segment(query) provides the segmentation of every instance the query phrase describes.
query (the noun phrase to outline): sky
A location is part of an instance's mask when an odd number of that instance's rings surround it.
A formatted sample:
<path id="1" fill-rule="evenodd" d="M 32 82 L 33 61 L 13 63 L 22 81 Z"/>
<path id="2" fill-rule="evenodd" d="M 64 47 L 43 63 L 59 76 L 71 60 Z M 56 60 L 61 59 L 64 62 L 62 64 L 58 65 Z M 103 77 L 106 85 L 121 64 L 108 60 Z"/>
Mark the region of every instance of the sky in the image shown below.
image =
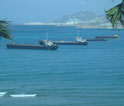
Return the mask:
<path id="1" fill-rule="evenodd" d="M 5 19 L 13 22 L 14 23 L 18 24 L 32 22 L 50 22 L 65 15 L 69 15 L 80 11 L 91 11 L 99 15 L 105 14 L 104 13 L 105 8 L 107 10 L 121 2 L 123 0 L 0 0 L 0 19 Z"/>

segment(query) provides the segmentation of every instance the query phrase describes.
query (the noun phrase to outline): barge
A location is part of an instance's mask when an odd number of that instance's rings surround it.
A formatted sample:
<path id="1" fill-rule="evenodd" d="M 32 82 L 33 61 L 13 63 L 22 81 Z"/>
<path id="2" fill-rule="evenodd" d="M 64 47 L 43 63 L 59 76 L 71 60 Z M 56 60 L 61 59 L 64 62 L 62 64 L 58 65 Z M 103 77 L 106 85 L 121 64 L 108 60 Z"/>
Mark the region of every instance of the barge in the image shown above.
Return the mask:
<path id="1" fill-rule="evenodd" d="M 87 40 L 84 40 L 80 37 L 76 37 L 76 41 L 50 41 L 57 45 L 87 45 L 88 44 Z M 44 45 L 47 40 L 41 40 L 39 41 L 40 45 Z"/>
<path id="2" fill-rule="evenodd" d="M 87 39 L 87 41 L 107 41 L 107 39 L 103 38 L 97 38 L 93 39 Z"/>
<path id="3" fill-rule="evenodd" d="M 96 36 L 96 38 L 106 38 L 104 39 L 113 38 L 118 38 L 118 35 L 113 35 L 115 36 Z"/>
<path id="4" fill-rule="evenodd" d="M 6 45 L 8 49 L 34 49 L 39 50 L 37 49 L 42 50 L 42 49 L 45 50 L 55 50 L 59 47 L 55 44 L 53 44 L 48 42 L 48 44 L 45 43 L 45 45 L 29 45 L 21 44 L 17 44 L 11 43 Z"/>

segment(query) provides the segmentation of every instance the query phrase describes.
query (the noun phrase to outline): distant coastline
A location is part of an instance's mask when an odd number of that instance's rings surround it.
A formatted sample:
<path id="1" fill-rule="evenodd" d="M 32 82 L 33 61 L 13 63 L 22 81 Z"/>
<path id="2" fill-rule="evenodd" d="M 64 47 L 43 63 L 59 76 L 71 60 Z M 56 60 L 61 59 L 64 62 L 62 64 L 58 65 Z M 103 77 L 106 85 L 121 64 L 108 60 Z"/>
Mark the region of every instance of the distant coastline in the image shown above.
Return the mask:
<path id="1" fill-rule="evenodd" d="M 35 22 L 23 23 L 23 25 L 47 25 L 51 26 L 49 25 L 58 26 L 73 26 L 79 28 L 95 29 L 112 29 L 112 27 L 111 23 L 107 20 L 105 14 L 103 15 L 97 15 L 93 12 L 81 11 L 80 12 L 76 12 L 76 13 L 70 15 L 66 15 L 55 20 L 54 21 L 45 23 L 41 22 Z M 122 27 L 118 26 L 119 29 L 122 29 Z"/>
<path id="2" fill-rule="evenodd" d="M 111 24 L 107 26 L 102 26 L 88 25 L 82 25 L 74 24 L 76 25 L 68 24 L 54 24 L 56 23 L 52 24 L 51 23 L 37 24 L 32 24 L 34 23 L 30 24 L 31 23 L 27 24 L 29 23 L 25 24 L 16 24 L 14 25 L 18 25 L 22 26 L 20 25 L 29 26 L 51 26 L 64 27 L 74 27 L 84 29 L 113 29 Z M 124 29 L 122 27 L 118 27 L 118 29 Z"/>

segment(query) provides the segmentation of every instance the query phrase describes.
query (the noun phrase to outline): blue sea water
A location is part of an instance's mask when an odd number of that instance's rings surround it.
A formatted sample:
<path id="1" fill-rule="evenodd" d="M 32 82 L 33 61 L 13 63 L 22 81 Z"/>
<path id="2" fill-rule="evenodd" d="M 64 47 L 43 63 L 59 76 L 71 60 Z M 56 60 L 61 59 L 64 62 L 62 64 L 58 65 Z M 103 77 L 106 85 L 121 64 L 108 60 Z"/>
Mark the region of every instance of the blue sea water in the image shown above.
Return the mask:
<path id="1" fill-rule="evenodd" d="M 42 39 L 46 39 L 46 32 L 50 33 L 49 34 L 48 40 L 74 40 L 77 35 L 78 30 L 80 31 L 80 35 L 84 38 L 93 38 L 96 36 L 117 35 L 120 37 L 117 39 L 109 39 L 108 41 L 100 42 L 89 42 L 87 46 L 69 46 L 65 45 L 63 46 L 59 46 L 58 50 L 11 50 L 6 48 L 6 43 L 10 43 L 10 41 L 3 40 L 0 49 L 0 92 L 7 92 L 6 96 L 0 97 L 0 106 L 124 106 L 124 30 L 100 29 L 78 29 L 74 27 L 46 26 L 25 26 L 12 26 L 12 31 L 11 33 L 14 40 L 18 44 L 23 42 L 26 44 L 35 44 L 39 45 L 38 41 Z M 37 94 L 37 96 L 33 98 L 13 98 L 8 95 L 12 94 Z"/>

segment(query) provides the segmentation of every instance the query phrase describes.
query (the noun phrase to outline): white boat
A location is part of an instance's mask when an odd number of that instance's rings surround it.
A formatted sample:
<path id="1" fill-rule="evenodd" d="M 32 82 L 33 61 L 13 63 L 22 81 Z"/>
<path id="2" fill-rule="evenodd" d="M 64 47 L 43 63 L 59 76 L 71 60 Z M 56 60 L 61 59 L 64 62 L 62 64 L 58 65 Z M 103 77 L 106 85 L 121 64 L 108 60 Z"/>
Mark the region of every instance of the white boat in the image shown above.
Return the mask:
<path id="1" fill-rule="evenodd" d="M 10 97 L 21 97 L 19 98 L 28 97 L 36 97 L 38 95 L 34 94 L 16 94 L 14 95 L 10 95 Z"/>
<path id="2" fill-rule="evenodd" d="M 48 41 L 46 39 L 44 44 L 47 46 L 51 46 L 55 45 L 52 41 Z"/>
<path id="3" fill-rule="evenodd" d="M 77 38 L 76 36 L 76 41 L 79 42 L 87 42 L 87 40 L 86 39 L 82 39 L 82 38 L 78 36 Z"/>

